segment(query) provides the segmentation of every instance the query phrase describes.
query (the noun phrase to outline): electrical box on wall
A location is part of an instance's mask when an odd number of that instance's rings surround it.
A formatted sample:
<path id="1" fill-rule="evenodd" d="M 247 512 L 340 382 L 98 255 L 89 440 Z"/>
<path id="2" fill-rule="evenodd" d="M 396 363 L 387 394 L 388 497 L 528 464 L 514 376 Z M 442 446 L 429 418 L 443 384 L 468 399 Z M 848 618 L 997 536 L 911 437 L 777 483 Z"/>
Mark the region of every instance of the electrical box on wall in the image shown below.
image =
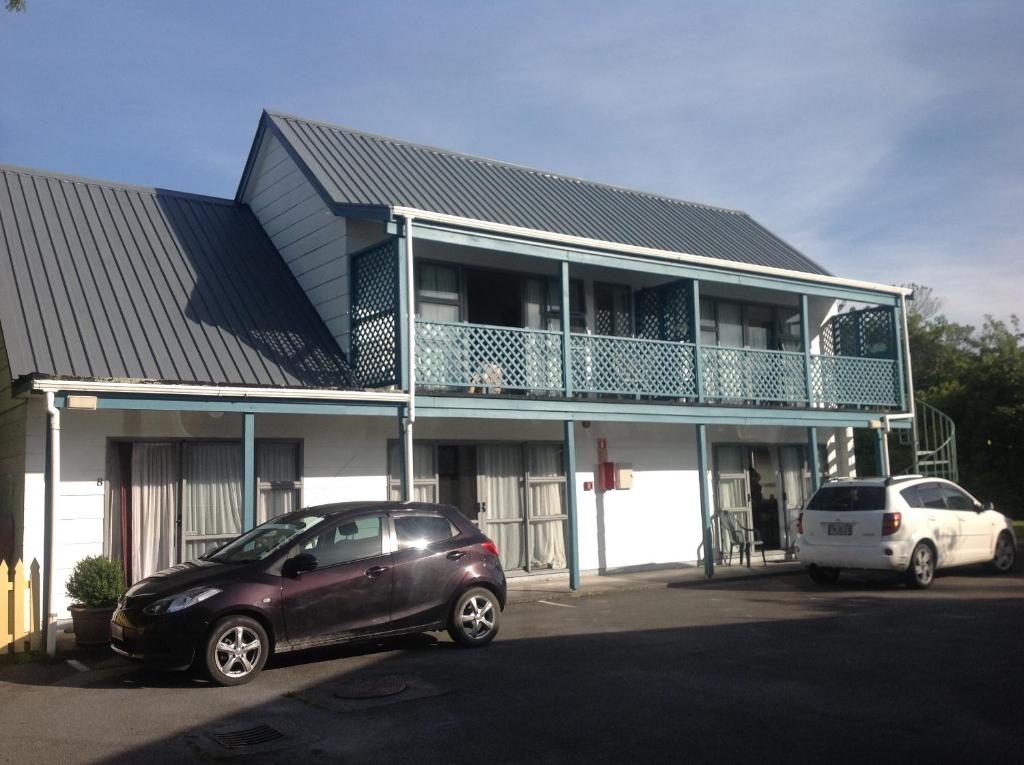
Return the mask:
<path id="1" fill-rule="evenodd" d="M 615 490 L 627 490 L 633 488 L 633 464 L 606 461 L 598 464 L 595 472 L 597 480 L 597 490 L 603 492 Z"/>

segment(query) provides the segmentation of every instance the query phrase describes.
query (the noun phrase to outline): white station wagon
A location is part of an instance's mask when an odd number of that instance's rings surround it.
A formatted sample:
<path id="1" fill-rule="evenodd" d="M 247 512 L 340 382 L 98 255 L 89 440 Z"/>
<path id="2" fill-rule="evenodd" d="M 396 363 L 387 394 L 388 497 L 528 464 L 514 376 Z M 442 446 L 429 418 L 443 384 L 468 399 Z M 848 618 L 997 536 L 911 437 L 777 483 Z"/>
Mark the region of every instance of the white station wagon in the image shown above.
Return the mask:
<path id="1" fill-rule="evenodd" d="M 885 478 L 838 479 L 824 484 L 810 500 L 798 520 L 797 552 L 810 577 L 817 583 L 834 583 L 841 569 L 881 570 L 904 573 L 909 586 L 922 589 L 931 585 L 936 569 L 988 562 L 999 573 L 1009 572 L 1015 564 L 1016 542 L 1011 521 L 988 504 L 984 505 L 954 483 L 942 479 L 917 476 L 896 476 Z"/>

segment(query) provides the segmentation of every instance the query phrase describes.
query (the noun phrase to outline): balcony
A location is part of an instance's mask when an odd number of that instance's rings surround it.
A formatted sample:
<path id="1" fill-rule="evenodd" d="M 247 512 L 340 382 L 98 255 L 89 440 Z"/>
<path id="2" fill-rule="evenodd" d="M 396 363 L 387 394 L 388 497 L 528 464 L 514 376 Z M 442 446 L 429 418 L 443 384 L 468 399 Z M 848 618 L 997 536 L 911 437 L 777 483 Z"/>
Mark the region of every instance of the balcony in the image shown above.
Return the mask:
<path id="1" fill-rule="evenodd" d="M 897 409 L 900 405 L 898 362 L 894 359 L 812 354 L 697 345 L 693 343 L 572 333 L 568 339 L 572 394 L 692 403 L 699 401 L 750 406 L 768 405 L 792 407 Z M 449 322 L 416 320 L 416 372 L 418 389 L 436 389 L 483 395 L 565 396 L 561 332 Z"/>

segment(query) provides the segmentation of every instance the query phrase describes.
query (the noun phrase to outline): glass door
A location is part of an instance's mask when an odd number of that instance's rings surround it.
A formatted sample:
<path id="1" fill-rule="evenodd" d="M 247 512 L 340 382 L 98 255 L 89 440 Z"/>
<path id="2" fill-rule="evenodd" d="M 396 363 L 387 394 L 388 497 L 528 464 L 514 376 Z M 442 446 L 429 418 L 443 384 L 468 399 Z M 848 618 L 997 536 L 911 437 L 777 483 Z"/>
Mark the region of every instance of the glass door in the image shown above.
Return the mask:
<path id="1" fill-rule="evenodd" d="M 739 446 L 716 446 L 714 450 L 715 456 L 715 489 L 718 513 L 717 535 L 719 551 L 728 554 L 729 548 L 729 541 L 726 531 L 726 519 L 729 514 L 735 514 L 742 525 L 751 528 L 751 515 L 750 511 L 746 448 Z"/>
<path id="2" fill-rule="evenodd" d="M 563 447 L 559 445 L 538 445 L 527 445 L 529 464 L 527 501 L 528 506 L 527 529 L 529 544 L 529 570 L 548 569 L 563 569 L 567 567 L 566 548 L 566 526 L 568 517 L 566 513 Z"/>
<path id="3" fill-rule="evenodd" d="M 498 545 L 502 567 L 508 570 L 523 569 L 527 567 L 525 536 L 525 519 L 523 495 L 523 448 L 519 445 L 482 445 L 477 447 L 477 494 L 479 505 L 479 522 L 481 530 Z"/>
<path id="4" fill-rule="evenodd" d="M 796 523 L 803 506 L 810 494 L 810 477 L 807 469 L 806 450 L 801 445 L 780 446 L 780 467 L 783 490 L 782 498 L 783 514 L 780 520 L 783 546 L 787 551 L 791 551 L 796 540 Z"/>
<path id="5" fill-rule="evenodd" d="M 194 560 L 239 535 L 242 527 L 243 446 L 237 442 L 206 442 L 184 444 L 182 487 L 183 547 L 182 560 Z"/>

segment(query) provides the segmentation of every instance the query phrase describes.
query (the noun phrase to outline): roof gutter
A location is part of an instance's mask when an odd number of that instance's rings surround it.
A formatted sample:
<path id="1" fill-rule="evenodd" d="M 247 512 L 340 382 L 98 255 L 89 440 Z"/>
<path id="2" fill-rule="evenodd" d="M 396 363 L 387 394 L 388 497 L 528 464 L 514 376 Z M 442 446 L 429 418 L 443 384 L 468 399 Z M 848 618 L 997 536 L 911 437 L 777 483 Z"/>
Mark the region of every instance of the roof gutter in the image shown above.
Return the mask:
<path id="1" fill-rule="evenodd" d="M 101 394 L 132 394 L 170 396 L 185 396 L 209 398 L 274 399 L 310 400 L 365 403 L 408 403 L 410 396 L 405 392 L 349 391 L 292 388 L 260 388 L 236 386 L 216 386 L 177 384 L 93 381 L 69 379 L 40 379 L 32 381 L 31 387 L 33 391 L 51 394 L 64 391 L 78 391 Z"/>
<path id="2" fill-rule="evenodd" d="M 444 225 L 455 226 L 548 242 L 559 245 L 585 248 L 629 254 L 776 277 L 865 290 L 901 296 L 912 294 L 912 289 L 858 280 L 739 262 L 709 257 L 594 239 L 484 221 L 400 206 L 393 206 L 392 215 L 409 217 Z"/>

